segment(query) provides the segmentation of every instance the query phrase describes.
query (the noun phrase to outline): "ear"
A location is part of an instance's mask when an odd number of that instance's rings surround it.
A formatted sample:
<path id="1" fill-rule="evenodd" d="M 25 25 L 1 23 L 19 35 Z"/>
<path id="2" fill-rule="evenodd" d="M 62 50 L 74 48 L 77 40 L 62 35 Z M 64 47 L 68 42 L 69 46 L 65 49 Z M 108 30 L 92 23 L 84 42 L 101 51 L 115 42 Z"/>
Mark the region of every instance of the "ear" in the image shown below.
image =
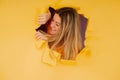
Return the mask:
<path id="1" fill-rule="evenodd" d="M 53 17 L 56 12 L 56 10 L 54 8 L 50 7 L 49 6 L 49 10 L 51 14 L 51 18 L 53 18 Z"/>

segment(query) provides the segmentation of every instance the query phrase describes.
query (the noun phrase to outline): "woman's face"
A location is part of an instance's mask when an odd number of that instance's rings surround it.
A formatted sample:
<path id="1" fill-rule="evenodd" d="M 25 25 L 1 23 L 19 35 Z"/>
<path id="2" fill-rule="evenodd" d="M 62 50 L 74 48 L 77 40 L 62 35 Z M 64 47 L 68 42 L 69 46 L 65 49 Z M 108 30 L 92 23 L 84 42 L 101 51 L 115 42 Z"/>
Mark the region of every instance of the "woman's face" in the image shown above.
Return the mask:
<path id="1" fill-rule="evenodd" d="M 55 14 L 51 22 L 49 32 L 48 30 L 49 34 L 57 34 L 59 32 L 61 24 L 61 19 L 59 15 L 57 14 Z"/>

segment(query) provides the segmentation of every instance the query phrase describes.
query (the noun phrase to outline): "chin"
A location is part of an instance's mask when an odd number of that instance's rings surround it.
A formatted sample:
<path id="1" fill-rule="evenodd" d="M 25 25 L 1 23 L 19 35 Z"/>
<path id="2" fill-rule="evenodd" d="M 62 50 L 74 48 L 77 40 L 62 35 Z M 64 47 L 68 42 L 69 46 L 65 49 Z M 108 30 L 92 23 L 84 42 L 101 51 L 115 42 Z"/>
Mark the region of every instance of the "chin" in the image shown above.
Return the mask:
<path id="1" fill-rule="evenodd" d="M 54 35 L 56 33 L 51 33 L 49 34 Z"/>
<path id="2" fill-rule="evenodd" d="M 53 35 L 57 33 L 55 32 L 49 32 L 49 34 Z"/>

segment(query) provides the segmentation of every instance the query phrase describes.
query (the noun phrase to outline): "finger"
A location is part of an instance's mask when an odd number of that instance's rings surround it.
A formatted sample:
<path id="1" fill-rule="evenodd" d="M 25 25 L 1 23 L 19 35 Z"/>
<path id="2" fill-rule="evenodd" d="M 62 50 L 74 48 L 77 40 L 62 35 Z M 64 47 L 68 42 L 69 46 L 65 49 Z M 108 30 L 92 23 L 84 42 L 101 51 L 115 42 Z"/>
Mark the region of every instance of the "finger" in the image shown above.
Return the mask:
<path id="1" fill-rule="evenodd" d="M 40 34 L 40 32 L 38 31 L 36 31 L 35 36 Z"/>
<path id="2" fill-rule="evenodd" d="M 39 40 L 40 38 L 43 39 L 44 39 L 44 35 L 39 32 L 36 32 L 35 35 L 35 39 Z"/>
<path id="3" fill-rule="evenodd" d="M 47 23 L 46 22 L 46 20 L 38 20 L 38 23 L 43 24 Z"/>
<path id="4" fill-rule="evenodd" d="M 42 39 L 43 40 L 47 40 L 47 37 L 41 33 L 37 31 L 35 34 L 35 39 L 37 40 Z"/>
<path id="5" fill-rule="evenodd" d="M 41 39 L 41 37 L 37 37 L 36 39 L 37 41 Z"/>
<path id="6" fill-rule="evenodd" d="M 45 24 L 47 22 L 45 21 L 38 21 L 39 24 Z"/>
<path id="7" fill-rule="evenodd" d="M 44 40 L 48 40 L 46 39 L 48 38 L 43 35 L 39 35 L 35 36 L 36 41 L 37 40 L 41 39 Z"/>
<path id="8" fill-rule="evenodd" d="M 41 39 L 41 37 L 42 36 L 38 35 L 36 36 L 35 37 L 36 41 L 37 40 Z"/>
<path id="9" fill-rule="evenodd" d="M 45 14 L 38 16 L 39 20 L 40 19 L 46 18 L 47 15 L 43 15 Z"/>
<path id="10" fill-rule="evenodd" d="M 34 36 L 36 37 L 40 36 L 40 32 L 36 32 Z"/>

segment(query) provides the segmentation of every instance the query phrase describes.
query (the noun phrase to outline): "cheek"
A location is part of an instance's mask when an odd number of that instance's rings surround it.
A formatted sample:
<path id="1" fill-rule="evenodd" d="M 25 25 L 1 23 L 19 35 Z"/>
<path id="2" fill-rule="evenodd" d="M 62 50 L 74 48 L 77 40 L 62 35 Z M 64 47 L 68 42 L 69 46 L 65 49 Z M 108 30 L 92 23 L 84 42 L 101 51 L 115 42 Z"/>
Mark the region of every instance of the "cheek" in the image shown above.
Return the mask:
<path id="1" fill-rule="evenodd" d="M 50 25 L 51 28 L 53 26 L 53 22 L 51 22 Z"/>
<path id="2" fill-rule="evenodd" d="M 60 30 L 60 27 L 59 26 L 55 26 L 55 30 L 58 31 Z"/>
<path id="3" fill-rule="evenodd" d="M 60 29 L 60 27 L 57 27 L 57 31 L 61 30 Z"/>

